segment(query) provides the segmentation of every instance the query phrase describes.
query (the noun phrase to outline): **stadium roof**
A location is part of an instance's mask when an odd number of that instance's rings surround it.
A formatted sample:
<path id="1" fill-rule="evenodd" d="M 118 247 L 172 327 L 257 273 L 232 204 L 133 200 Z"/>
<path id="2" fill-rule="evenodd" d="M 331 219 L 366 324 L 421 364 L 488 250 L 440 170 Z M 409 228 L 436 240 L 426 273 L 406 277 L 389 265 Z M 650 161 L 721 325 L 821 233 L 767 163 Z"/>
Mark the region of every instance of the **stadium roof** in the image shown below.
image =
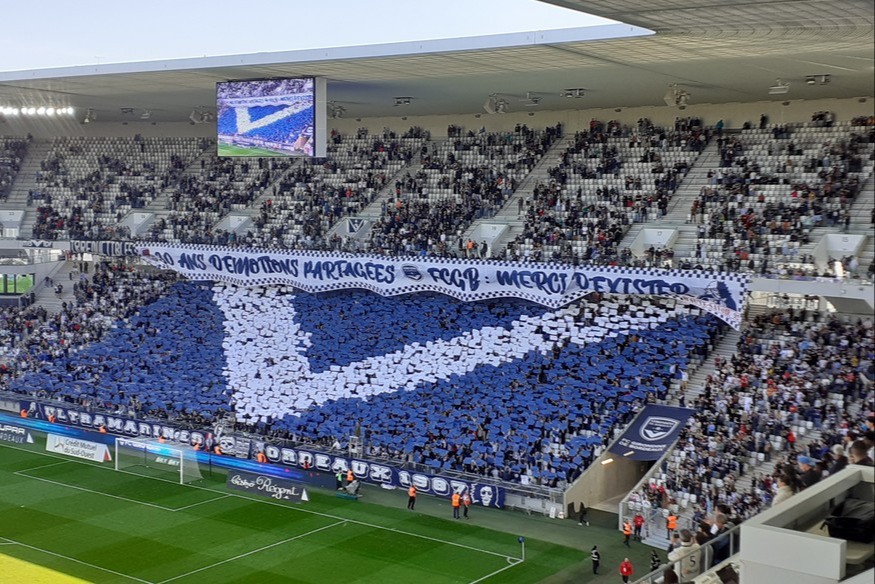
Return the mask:
<path id="1" fill-rule="evenodd" d="M 675 83 L 690 94 L 690 104 L 873 96 L 875 35 L 872 0 L 725 0 L 718 3 L 686 0 L 542 0 L 549 3 L 624 22 L 617 25 L 442 40 L 215 57 L 21 71 L 0 74 L 0 104 L 18 106 L 54 105 L 96 110 L 100 121 L 125 120 L 122 108 L 152 111 L 152 121 L 186 121 L 193 107 L 214 105 L 216 81 L 304 75 L 326 76 L 328 80 L 328 98 L 344 108 L 346 118 L 483 113 L 483 103 L 491 93 L 506 99 L 509 110 L 553 110 L 662 105 L 668 85 Z M 770 95 L 768 91 L 779 80 L 791 83 L 787 94 Z M 586 89 L 579 99 L 567 99 L 564 89 Z M 394 105 L 398 96 L 411 97 L 409 105 Z"/>

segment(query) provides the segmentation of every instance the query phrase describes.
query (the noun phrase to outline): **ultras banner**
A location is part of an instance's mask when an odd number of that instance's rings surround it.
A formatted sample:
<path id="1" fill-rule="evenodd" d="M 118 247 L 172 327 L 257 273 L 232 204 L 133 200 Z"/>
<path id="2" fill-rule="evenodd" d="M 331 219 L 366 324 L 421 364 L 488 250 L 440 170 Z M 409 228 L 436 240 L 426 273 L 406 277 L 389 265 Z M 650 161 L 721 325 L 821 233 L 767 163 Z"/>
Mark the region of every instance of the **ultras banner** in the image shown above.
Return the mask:
<path id="1" fill-rule="evenodd" d="M 647 405 L 632 422 L 608 450 L 613 453 L 632 460 L 658 460 L 673 444 L 689 419 L 695 412 L 691 409 L 667 406 Z"/>
<path id="2" fill-rule="evenodd" d="M 570 265 L 442 258 L 403 257 L 395 258 L 341 253 L 231 248 L 195 245 L 155 244 L 140 244 L 137 249 L 144 260 L 156 267 L 174 270 L 191 279 L 222 281 L 243 286 L 286 284 L 311 293 L 353 288 L 366 289 L 384 296 L 390 296 L 422 292 L 439 292 L 466 301 L 505 297 L 521 298 L 556 309 L 594 291 L 622 294 L 674 296 L 683 302 L 693 303 L 720 318 L 736 329 L 740 326 L 749 279 L 746 275 L 695 271 L 613 267 L 575 267 Z"/>

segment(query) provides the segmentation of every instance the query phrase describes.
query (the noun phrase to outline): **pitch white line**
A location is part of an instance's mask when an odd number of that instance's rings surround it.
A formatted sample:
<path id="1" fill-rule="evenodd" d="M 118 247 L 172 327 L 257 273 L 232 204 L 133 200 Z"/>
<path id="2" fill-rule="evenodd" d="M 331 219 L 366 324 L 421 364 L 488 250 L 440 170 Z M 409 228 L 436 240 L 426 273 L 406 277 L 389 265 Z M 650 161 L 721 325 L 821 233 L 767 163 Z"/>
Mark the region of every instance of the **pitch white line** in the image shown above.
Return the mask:
<path id="1" fill-rule="evenodd" d="M 20 471 L 13 474 L 31 479 L 53 484 L 67 488 L 73 489 L 116 499 L 139 504 L 167 511 L 176 511 L 176 509 L 128 498 L 73 485 L 52 480 L 33 476 L 25 474 Z"/>
<path id="2" fill-rule="evenodd" d="M 291 511 L 305 513 L 318 516 L 387 531 L 449 545 L 512 560 L 521 560 L 519 558 L 470 546 L 463 544 L 405 531 L 390 527 L 378 525 L 311 510 L 304 509 L 296 506 L 286 505 L 272 501 L 255 498 L 236 493 L 227 493 L 218 490 L 191 484 L 186 484 L 182 486 L 214 493 L 226 495 L 232 498 L 237 498 L 252 502 L 275 506 Z M 69 462 L 81 464 L 94 468 L 123 473 L 142 478 L 173 484 L 179 486 L 179 482 L 158 477 L 150 477 L 128 471 L 99 466 L 85 461 L 64 459 Z M 0 444 L 0 448 L 9 448 L 52 458 L 62 458 L 59 456 L 42 452 L 36 452 L 11 445 Z"/>
<path id="3" fill-rule="evenodd" d="M 73 562 L 90 567 L 91 568 L 123 577 L 144 584 L 154 584 L 152 582 L 109 569 L 105 568 L 67 556 L 54 552 L 33 546 L 14 540 L 4 537 L 1 538 L 10 544 L 18 545 L 23 547 Z"/>
<path id="4" fill-rule="evenodd" d="M 193 507 L 227 498 L 231 495 L 225 494 L 225 495 L 218 497 L 198 502 L 188 505 L 172 509 L 170 509 L 174 512 L 185 510 Z"/>
<path id="5" fill-rule="evenodd" d="M 162 581 L 157 584 L 165 584 L 188 576 L 197 573 L 210 569 L 223 564 L 228 563 L 271 548 L 305 537 L 347 522 L 344 520 L 312 530 L 308 532 L 271 544 L 262 547 L 215 563 L 168 579 Z"/>
<path id="6" fill-rule="evenodd" d="M 29 472 L 40 469 L 45 468 L 62 465 L 63 464 L 67 464 L 73 461 L 68 460 L 62 460 L 57 462 L 56 462 L 38 466 L 17 471 L 15 471 L 16 474 L 21 473 Z"/>
<path id="7" fill-rule="evenodd" d="M 469 583 L 470 584 L 476 584 L 485 580 L 497 574 L 513 567 L 523 562 L 523 560 L 516 558 L 512 558 L 508 557 L 509 566 L 508 565 L 482 577 Z"/>

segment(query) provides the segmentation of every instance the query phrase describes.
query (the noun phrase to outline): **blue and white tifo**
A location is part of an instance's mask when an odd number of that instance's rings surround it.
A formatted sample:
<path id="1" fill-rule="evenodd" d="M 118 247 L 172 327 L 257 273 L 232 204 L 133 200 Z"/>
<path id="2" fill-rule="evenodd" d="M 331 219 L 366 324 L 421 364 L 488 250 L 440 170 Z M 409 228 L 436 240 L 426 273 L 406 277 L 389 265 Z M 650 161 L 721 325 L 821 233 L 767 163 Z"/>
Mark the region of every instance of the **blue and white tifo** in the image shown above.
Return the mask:
<path id="1" fill-rule="evenodd" d="M 673 379 L 680 378 L 691 360 L 702 357 L 724 323 L 701 308 L 672 298 L 608 294 L 598 299 L 581 297 L 557 309 L 520 298 L 495 298 L 466 302 L 441 293 L 423 292 L 390 297 L 355 288 L 312 294 L 284 284 L 245 287 L 225 282 L 175 283 L 167 294 L 109 332 L 102 341 L 63 358 L 45 361 L 40 369 L 15 381 L 20 392 L 40 386 L 50 395 L 79 403 L 88 398 L 115 410 L 128 408 L 135 397 L 141 412 L 170 412 L 170 419 L 234 415 L 239 422 L 286 433 L 299 442 L 344 448 L 350 436 L 361 434 L 365 439 L 366 454 L 419 463 L 440 472 L 455 469 L 513 481 L 554 485 L 578 476 L 651 396 L 663 397 Z"/>

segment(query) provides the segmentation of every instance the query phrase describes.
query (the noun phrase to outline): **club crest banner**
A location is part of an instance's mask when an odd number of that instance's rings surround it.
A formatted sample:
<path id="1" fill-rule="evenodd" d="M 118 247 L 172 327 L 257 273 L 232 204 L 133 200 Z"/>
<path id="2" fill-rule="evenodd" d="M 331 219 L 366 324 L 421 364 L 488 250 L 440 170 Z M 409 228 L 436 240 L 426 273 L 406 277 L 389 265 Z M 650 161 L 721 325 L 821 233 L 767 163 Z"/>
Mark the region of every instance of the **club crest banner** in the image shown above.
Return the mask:
<path id="1" fill-rule="evenodd" d="M 285 284 L 313 293 L 353 288 L 366 289 L 384 296 L 390 296 L 422 292 L 438 292 L 466 301 L 506 297 L 522 298 L 554 309 L 593 292 L 645 295 L 675 296 L 680 301 L 694 304 L 720 318 L 736 329 L 740 327 L 749 279 L 747 275 L 696 271 L 598 266 L 576 267 L 571 265 L 444 258 L 388 257 L 328 252 L 230 248 L 196 245 L 156 244 L 138 244 L 137 251 L 146 262 L 158 268 L 171 269 L 191 279 L 221 281 L 242 286 Z"/>
<path id="2" fill-rule="evenodd" d="M 673 444 L 689 419 L 695 412 L 691 409 L 667 406 L 647 405 L 608 450 L 613 453 L 632 460 L 658 460 Z"/>

